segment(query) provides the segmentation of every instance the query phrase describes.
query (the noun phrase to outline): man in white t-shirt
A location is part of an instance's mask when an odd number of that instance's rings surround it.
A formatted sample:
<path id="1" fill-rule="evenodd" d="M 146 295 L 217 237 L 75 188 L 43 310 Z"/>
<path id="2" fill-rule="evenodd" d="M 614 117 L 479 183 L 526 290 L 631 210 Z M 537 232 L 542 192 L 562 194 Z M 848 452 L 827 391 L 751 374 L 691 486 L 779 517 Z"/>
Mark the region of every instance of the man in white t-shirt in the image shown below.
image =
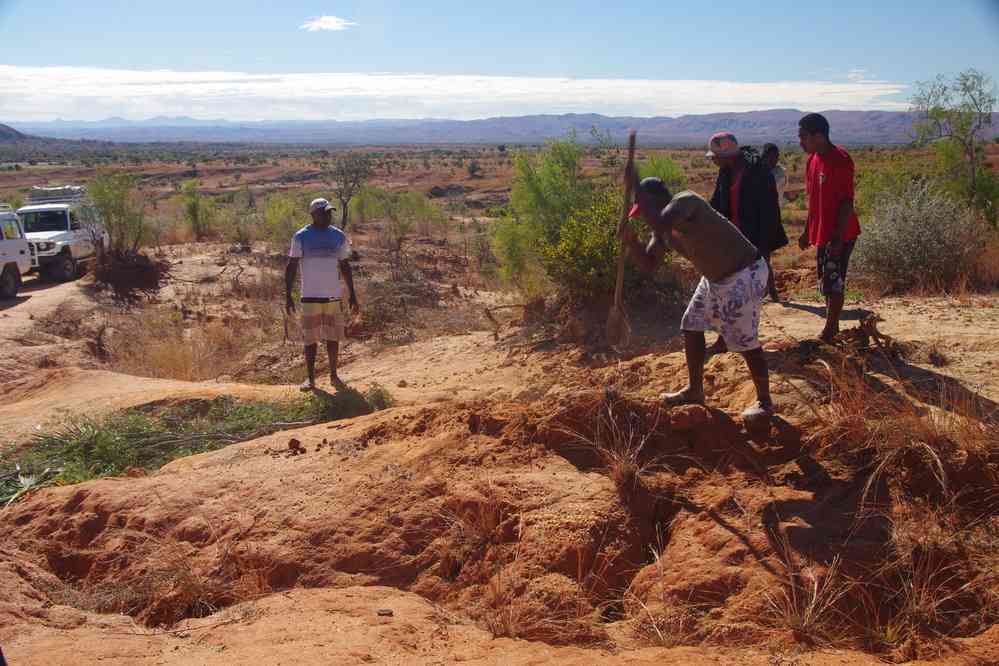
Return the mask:
<path id="1" fill-rule="evenodd" d="M 315 386 L 315 365 L 318 341 L 325 341 L 329 359 L 331 382 L 338 389 L 345 387 L 337 372 L 339 341 L 345 338 L 346 314 L 342 296 L 343 289 L 341 279 L 346 283 L 349 295 L 348 302 L 352 314 L 356 315 L 359 309 L 350 266 L 348 260 L 352 253 L 351 244 L 345 233 L 331 224 L 335 207 L 322 197 L 311 201 L 309 208 L 313 222 L 293 235 L 285 277 L 286 295 L 286 310 L 290 315 L 296 310 L 292 292 L 296 274 L 301 266 L 301 322 L 308 379 L 300 386 L 303 391 L 313 390 Z"/>

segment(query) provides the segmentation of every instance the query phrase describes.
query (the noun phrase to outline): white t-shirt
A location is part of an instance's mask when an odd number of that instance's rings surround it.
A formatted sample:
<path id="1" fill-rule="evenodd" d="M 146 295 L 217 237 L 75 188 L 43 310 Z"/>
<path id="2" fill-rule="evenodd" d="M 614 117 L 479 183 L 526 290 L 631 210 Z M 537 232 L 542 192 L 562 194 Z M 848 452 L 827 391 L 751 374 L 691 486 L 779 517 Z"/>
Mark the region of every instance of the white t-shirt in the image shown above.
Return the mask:
<path id="1" fill-rule="evenodd" d="M 332 225 L 323 231 L 310 224 L 300 230 L 293 236 L 289 256 L 295 258 L 300 258 L 301 298 L 341 298 L 342 290 L 339 262 L 348 259 L 352 252 L 350 242 L 344 232 Z"/>
<path id="2" fill-rule="evenodd" d="M 784 193 L 787 183 L 787 176 L 785 171 L 782 166 L 778 164 L 772 171 L 775 182 L 778 195 L 778 206 L 783 206 L 784 202 Z"/>

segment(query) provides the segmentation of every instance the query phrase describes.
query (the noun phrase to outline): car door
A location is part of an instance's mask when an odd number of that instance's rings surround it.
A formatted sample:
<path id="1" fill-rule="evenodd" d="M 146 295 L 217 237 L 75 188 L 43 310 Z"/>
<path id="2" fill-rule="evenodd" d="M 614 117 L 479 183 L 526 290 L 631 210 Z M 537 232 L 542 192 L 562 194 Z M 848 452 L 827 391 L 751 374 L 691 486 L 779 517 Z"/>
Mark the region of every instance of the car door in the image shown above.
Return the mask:
<path id="1" fill-rule="evenodd" d="M 0 266 L 10 262 L 16 263 L 20 272 L 25 274 L 30 268 L 30 256 L 28 252 L 28 244 L 24 239 L 16 217 L 6 217 L 0 218 Z"/>
<path id="2" fill-rule="evenodd" d="M 15 260 L 10 256 L 14 243 L 6 239 L 5 226 L 2 220 L 0 220 L 0 271 L 8 263 Z"/>

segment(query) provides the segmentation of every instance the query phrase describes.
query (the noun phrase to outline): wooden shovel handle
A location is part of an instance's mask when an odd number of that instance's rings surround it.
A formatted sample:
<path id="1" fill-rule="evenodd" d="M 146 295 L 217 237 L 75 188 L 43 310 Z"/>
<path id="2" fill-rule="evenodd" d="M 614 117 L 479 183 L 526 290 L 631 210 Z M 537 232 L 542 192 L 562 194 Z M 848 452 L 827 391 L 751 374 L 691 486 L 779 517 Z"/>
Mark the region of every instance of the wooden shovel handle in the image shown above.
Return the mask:
<path id="1" fill-rule="evenodd" d="M 621 306 L 623 298 L 623 291 L 625 260 L 625 249 L 622 244 L 619 253 L 615 289 L 614 302 L 615 306 Z M 632 203 L 632 199 L 635 176 L 625 176 L 624 201 L 622 216 L 618 230 L 619 232 L 628 222 L 628 218 Z M 629 133 L 628 148 L 628 154 L 625 173 L 629 171 L 630 166 L 633 170 L 636 145 L 636 131 L 632 129 Z"/>

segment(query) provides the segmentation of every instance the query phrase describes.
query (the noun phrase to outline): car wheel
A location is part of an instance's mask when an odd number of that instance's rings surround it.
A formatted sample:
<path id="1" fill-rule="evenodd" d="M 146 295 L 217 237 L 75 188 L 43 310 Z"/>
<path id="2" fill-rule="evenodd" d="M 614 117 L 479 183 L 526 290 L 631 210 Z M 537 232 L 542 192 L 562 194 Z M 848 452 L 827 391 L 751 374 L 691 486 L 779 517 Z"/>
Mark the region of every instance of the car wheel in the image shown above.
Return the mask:
<path id="1" fill-rule="evenodd" d="M 20 277 L 17 271 L 7 266 L 0 275 L 0 299 L 8 300 L 16 298 L 20 285 Z"/>
<path id="2" fill-rule="evenodd" d="M 77 264 L 73 257 L 67 254 L 59 255 L 57 260 L 53 265 L 51 269 L 51 274 L 59 281 L 64 282 L 72 280 L 76 278 L 78 273 L 78 269 Z"/>

